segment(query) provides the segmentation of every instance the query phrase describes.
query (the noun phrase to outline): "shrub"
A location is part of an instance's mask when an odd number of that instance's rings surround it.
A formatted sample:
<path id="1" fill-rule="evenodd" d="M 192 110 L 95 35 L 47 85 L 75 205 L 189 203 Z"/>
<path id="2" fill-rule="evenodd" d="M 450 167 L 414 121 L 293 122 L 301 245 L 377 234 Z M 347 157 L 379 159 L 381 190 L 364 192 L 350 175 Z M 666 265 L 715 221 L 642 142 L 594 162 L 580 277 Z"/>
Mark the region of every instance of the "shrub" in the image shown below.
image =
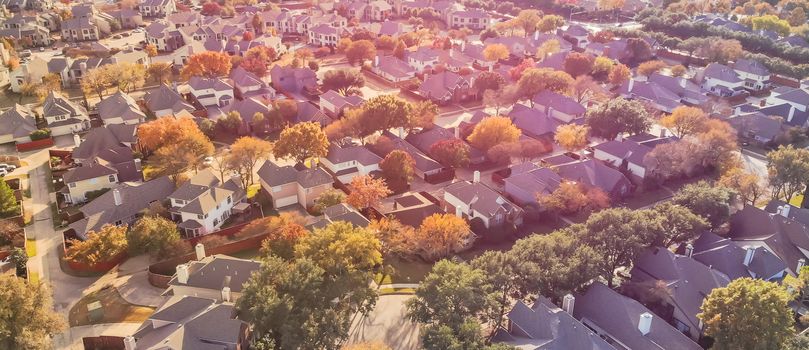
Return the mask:
<path id="1" fill-rule="evenodd" d="M 36 130 L 30 133 L 29 136 L 32 141 L 35 141 L 48 138 L 51 136 L 51 132 L 49 128 L 45 128 L 37 130 Z"/>

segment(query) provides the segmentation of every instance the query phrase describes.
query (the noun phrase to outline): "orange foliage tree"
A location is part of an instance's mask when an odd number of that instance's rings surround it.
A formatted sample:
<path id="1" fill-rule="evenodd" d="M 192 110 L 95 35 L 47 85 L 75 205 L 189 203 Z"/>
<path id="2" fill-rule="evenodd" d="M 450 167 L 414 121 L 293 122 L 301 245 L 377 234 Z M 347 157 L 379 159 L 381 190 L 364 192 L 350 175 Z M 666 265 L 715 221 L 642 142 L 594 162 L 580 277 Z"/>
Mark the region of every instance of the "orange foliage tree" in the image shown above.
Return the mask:
<path id="1" fill-rule="evenodd" d="M 207 51 L 201 53 L 195 54 L 189 57 L 187 62 L 181 72 L 181 76 L 185 79 L 195 76 L 210 78 L 228 75 L 232 67 L 231 58 L 227 53 L 219 52 Z"/>
<path id="2" fill-rule="evenodd" d="M 347 197 L 346 202 L 353 207 L 362 209 L 370 207 L 379 203 L 381 199 L 387 196 L 391 193 L 383 179 L 376 179 L 367 175 L 362 176 L 357 176 L 353 178 L 350 184 L 351 192 Z"/>

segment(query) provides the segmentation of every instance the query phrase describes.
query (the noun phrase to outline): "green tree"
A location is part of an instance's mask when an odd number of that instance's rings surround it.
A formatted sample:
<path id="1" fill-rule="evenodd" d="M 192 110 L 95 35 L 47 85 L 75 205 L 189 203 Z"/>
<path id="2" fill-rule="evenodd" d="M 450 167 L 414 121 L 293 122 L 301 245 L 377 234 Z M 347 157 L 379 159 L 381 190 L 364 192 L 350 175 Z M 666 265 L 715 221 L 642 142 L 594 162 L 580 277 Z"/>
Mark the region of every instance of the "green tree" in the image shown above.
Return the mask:
<path id="1" fill-rule="evenodd" d="M 410 121 L 412 114 L 412 106 L 406 101 L 394 95 L 382 95 L 371 98 L 362 105 L 362 116 L 364 135 L 369 135 L 374 132 L 401 127 L 406 128 L 411 125 Z"/>
<path id="2" fill-rule="evenodd" d="M 320 194 L 316 199 L 314 203 L 317 210 L 321 211 L 329 207 L 340 204 L 344 202 L 346 197 L 344 192 L 340 190 L 336 189 L 329 189 Z"/>
<path id="3" fill-rule="evenodd" d="M 324 91 L 329 90 L 333 90 L 344 96 L 357 93 L 359 88 L 363 87 L 365 84 L 365 80 L 361 72 L 355 69 L 341 69 L 337 70 L 331 70 L 326 72 L 323 78 L 323 87 Z"/>
<path id="4" fill-rule="evenodd" d="M 176 242 L 182 239 L 175 223 L 162 217 L 156 216 L 145 216 L 140 218 L 132 228 L 127 233 L 128 250 L 132 256 L 144 253 L 149 253 L 152 257 L 165 258 L 174 251 L 170 250 Z"/>
<path id="5" fill-rule="evenodd" d="M 687 242 L 697 237 L 709 227 L 707 220 L 691 211 L 687 207 L 670 202 L 666 202 L 658 205 L 653 208 L 653 212 L 662 220 L 662 225 L 663 229 L 660 236 L 655 239 L 655 245 L 668 248 L 673 245 Z"/>
<path id="6" fill-rule="evenodd" d="M 478 270 L 482 271 L 487 280 L 488 284 L 492 286 L 492 291 L 491 295 L 492 303 L 491 307 L 485 314 L 486 321 L 492 326 L 488 338 L 490 338 L 502 327 L 506 321 L 505 317 L 512 305 L 512 298 L 519 290 L 519 285 L 520 277 L 517 273 L 518 265 L 524 263 L 517 260 L 516 255 L 509 252 L 492 251 L 488 251 L 471 261 L 471 266 Z"/>
<path id="7" fill-rule="evenodd" d="M 274 153 L 275 157 L 292 159 L 299 163 L 303 163 L 308 159 L 314 157 L 322 157 L 327 156 L 329 141 L 319 124 L 315 122 L 305 122 L 296 124 L 283 130 L 275 144 Z"/>
<path id="8" fill-rule="evenodd" d="M 0 179 L 0 217 L 6 218 L 16 216 L 20 214 L 20 208 L 16 198 L 13 191 L 4 179 Z"/>
<path id="9" fill-rule="evenodd" d="M 586 122 L 590 129 L 593 135 L 612 140 L 622 133 L 637 134 L 648 131 L 651 125 L 651 121 L 647 112 L 643 105 L 639 102 L 635 100 L 628 100 L 620 98 L 609 100 L 609 101 L 595 108 L 589 110 L 586 115 Z"/>
<path id="10" fill-rule="evenodd" d="M 715 342 L 713 348 L 718 350 L 731 349 L 780 349 L 794 333 L 794 323 L 793 314 L 788 304 L 791 299 L 788 292 L 781 286 L 776 283 L 750 278 L 741 278 L 733 281 L 725 287 L 713 289 L 709 295 L 705 298 L 701 307 L 701 313 L 696 316 L 705 324 L 705 334 L 714 338 Z"/>
<path id="11" fill-rule="evenodd" d="M 672 203 L 685 207 L 695 214 L 705 218 L 712 227 L 716 228 L 729 221 L 730 213 L 730 204 L 733 194 L 732 190 L 720 186 L 712 185 L 705 181 L 701 181 L 696 183 L 684 186 L 672 199 Z"/>
<path id="12" fill-rule="evenodd" d="M 768 162 L 767 167 L 769 176 L 769 180 L 774 199 L 784 198 L 788 202 L 796 194 L 803 190 L 806 184 L 809 183 L 809 150 L 801 148 L 796 148 L 791 145 L 781 146 L 776 150 L 772 151 L 767 154 Z"/>
<path id="13" fill-rule="evenodd" d="M 50 290 L 45 283 L 31 283 L 12 275 L 2 274 L 0 278 L 0 323 L 0 348 L 8 349 L 46 350 L 53 347 L 51 340 L 66 327 L 66 323 L 58 313 L 54 312 L 54 308 Z"/>

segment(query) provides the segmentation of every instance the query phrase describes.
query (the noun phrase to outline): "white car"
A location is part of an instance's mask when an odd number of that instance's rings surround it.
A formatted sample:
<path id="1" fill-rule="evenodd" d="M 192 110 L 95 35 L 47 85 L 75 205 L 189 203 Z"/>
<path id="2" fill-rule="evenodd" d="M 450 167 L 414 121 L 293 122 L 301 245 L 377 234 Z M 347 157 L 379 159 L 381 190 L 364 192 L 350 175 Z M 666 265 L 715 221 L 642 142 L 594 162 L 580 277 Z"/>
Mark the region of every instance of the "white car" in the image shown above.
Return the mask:
<path id="1" fill-rule="evenodd" d="M 0 169 L 7 170 L 5 171 L 11 172 L 15 170 L 17 166 L 13 165 L 4 163 L 0 163 Z"/>
<path id="2" fill-rule="evenodd" d="M 4 169 L 0 169 L 0 177 L 3 177 L 7 175 L 8 173 L 8 171 Z"/>

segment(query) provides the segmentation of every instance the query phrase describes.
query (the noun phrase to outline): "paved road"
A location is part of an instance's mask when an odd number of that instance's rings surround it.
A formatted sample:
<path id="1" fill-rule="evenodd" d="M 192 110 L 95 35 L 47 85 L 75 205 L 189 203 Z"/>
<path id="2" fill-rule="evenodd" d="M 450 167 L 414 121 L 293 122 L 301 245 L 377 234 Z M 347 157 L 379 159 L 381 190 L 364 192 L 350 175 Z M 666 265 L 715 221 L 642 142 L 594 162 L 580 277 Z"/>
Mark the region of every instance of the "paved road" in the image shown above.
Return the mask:
<path id="1" fill-rule="evenodd" d="M 405 301 L 413 297 L 412 295 L 387 295 L 380 296 L 372 312 L 366 317 L 356 319 L 352 325 L 348 344 L 367 342 L 383 342 L 395 350 L 414 350 L 419 348 L 419 332 L 417 324 L 408 320 L 406 316 Z"/>

